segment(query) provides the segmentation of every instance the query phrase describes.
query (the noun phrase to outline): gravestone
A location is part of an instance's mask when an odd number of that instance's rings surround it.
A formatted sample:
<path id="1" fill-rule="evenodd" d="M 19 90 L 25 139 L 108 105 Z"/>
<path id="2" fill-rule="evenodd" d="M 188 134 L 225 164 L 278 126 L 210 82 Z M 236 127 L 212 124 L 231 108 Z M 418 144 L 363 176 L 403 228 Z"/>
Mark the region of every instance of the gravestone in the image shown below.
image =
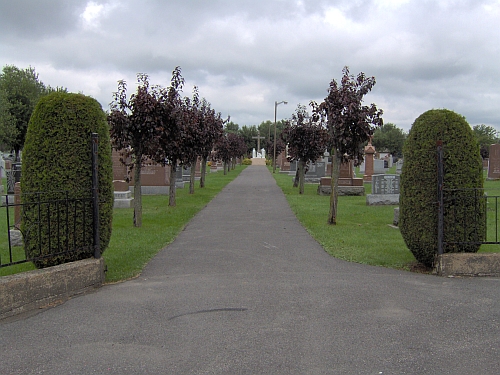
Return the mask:
<path id="1" fill-rule="evenodd" d="M 373 174 L 383 174 L 385 173 L 387 169 L 386 165 L 386 161 L 382 159 L 374 159 L 373 162 Z"/>
<path id="2" fill-rule="evenodd" d="M 120 180 L 120 181 L 124 180 L 128 180 L 128 177 L 127 166 L 120 161 L 121 158 L 123 158 L 123 154 L 120 152 L 113 149 L 112 152 L 112 162 L 113 176 L 113 180 Z"/>
<path id="3" fill-rule="evenodd" d="M 372 193 L 367 195 L 366 200 L 367 205 L 399 205 L 399 197 L 400 175 L 380 174 L 372 176 Z"/>
<path id="4" fill-rule="evenodd" d="M 132 193 L 127 182 L 123 180 L 113 180 L 114 192 L 114 208 L 128 208 L 133 207 L 134 197 L 133 199 Z"/>
<path id="5" fill-rule="evenodd" d="M 488 170 L 488 174 L 487 178 L 491 180 L 493 180 L 500 179 L 500 144 L 493 144 L 490 146 L 489 157 Z"/>
<path id="6" fill-rule="evenodd" d="M 306 165 L 307 173 L 305 173 L 305 183 L 319 183 L 321 178 L 326 176 L 326 172 L 327 164 L 321 157 L 317 162 L 311 163 L 311 162 Z M 298 166 L 298 161 L 289 162 L 289 169 L 287 173 L 295 178 L 297 172 Z"/>
<path id="7" fill-rule="evenodd" d="M 280 155 L 280 164 L 279 162 L 280 168 L 280 173 L 289 173 L 290 169 L 290 162 L 286 157 L 286 153 L 284 152 L 283 151 Z"/>
<path id="8" fill-rule="evenodd" d="M 361 196 L 365 194 L 365 191 L 362 178 L 356 178 L 354 171 L 354 161 L 349 161 L 349 162 L 341 164 L 339 172 L 338 189 L 338 195 Z M 318 187 L 318 195 L 331 195 L 331 177 L 325 177 L 320 180 L 320 184 Z"/>
<path id="9" fill-rule="evenodd" d="M 399 159 L 396 164 L 396 174 L 399 174 L 400 175 L 402 171 L 403 161 L 403 159 Z"/>
<path id="10" fill-rule="evenodd" d="M 371 137 L 367 146 L 366 146 L 364 150 L 365 154 L 364 171 L 363 179 L 365 182 L 369 182 L 372 180 L 372 176 L 374 173 L 374 160 L 375 148 L 372 144 L 371 141 Z"/>
<path id="11" fill-rule="evenodd" d="M 141 168 L 141 192 L 145 195 L 150 195 L 169 194 L 169 186 L 170 166 L 165 166 L 155 163 L 151 160 L 146 160 L 144 164 Z M 129 174 L 126 166 L 119 160 L 124 158 L 123 153 L 113 150 L 112 153 L 113 180 L 124 181 L 128 181 L 130 190 L 133 194 L 134 188 L 134 182 L 133 173 Z"/>
<path id="12" fill-rule="evenodd" d="M 163 166 L 159 164 L 147 164 L 141 167 L 141 190 L 142 194 L 147 195 L 154 195 L 169 194 L 170 166 Z M 130 184 L 130 188 L 133 192 L 133 186 L 134 182 L 132 177 Z"/>
<path id="13" fill-rule="evenodd" d="M 312 163 L 308 163 L 308 170 L 306 174 L 305 175 L 305 182 L 308 183 L 319 183 L 321 178 L 326 176 L 326 163 L 322 161 L 318 162 Z"/>
<path id="14" fill-rule="evenodd" d="M 195 180 L 198 181 L 200 180 L 201 176 L 201 163 L 199 158 L 198 158 L 195 165 Z M 192 166 L 190 167 L 182 168 L 183 170 L 183 179 L 185 182 L 189 182 L 190 180 L 191 170 Z"/>
<path id="15" fill-rule="evenodd" d="M 183 171 L 183 167 L 179 165 L 178 165 L 176 169 L 176 184 L 175 182 L 176 188 L 184 188 L 185 180 L 184 182 L 183 176 L 184 172 Z"/>

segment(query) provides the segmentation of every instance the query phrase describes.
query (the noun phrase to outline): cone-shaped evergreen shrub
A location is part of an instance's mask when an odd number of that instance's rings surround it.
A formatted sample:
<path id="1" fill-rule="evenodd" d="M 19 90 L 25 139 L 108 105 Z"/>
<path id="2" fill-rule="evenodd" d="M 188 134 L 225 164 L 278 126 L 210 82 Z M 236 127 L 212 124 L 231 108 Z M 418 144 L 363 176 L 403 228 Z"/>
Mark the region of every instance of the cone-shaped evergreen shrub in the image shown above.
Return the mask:
<path id="1" fill-rule="evenodd" d="M 444 154 L 444 179 L 445 195 L 444 238 L 446 242 L 465 241 L 479 241 L 484 238 L 485 224 L 484 200 L 477 197 L 482 197 L 482 190 L 470 190 L 483 188 L 482 162 L 477 142 L 470 126 L 462 115 L 445 109 L 426 111 L 416 119 L 409 133 L 403 149 L 404 159 L 400 183 L 400 230 L 406 244 L 418 261 L 429 267 L 433 265 L 438 246 L 438 218 L 437 141 L 442 139 Z M 477 252 L 479 244 L 450 244 L 444 247 L 444 252 Z M 469 189 L 455 191 L 452 189 Z"/>
<path id="2" fill-rule="evenodd" d="M 101 105 L 93 98 L 80 94 L 57 92 L 41 98 L 33 113 L 28 128 L 23 153 L 21 185 L 23 209 L 21 228 L 25 244 L 25 250 L 27 257 L 47 256 L 34 264 L 40 268 L 92 257 L 94 255 L 92 223 L 92 201 L 74 203 L 73 198 L 92 198 L 91 133 L 97 133 L 99 137 L 98 154 L 100 249 L 102 253 L 108 246 L 111 234 L 113 199 L 111 148 L 109 136 L 109 128 Z M 52 256 L 47 255 L 57 252 L 61 252 L 75 248 L 74 252 Z M 41 202 L 41 204 L 28 204 L 32 202 Z"/>

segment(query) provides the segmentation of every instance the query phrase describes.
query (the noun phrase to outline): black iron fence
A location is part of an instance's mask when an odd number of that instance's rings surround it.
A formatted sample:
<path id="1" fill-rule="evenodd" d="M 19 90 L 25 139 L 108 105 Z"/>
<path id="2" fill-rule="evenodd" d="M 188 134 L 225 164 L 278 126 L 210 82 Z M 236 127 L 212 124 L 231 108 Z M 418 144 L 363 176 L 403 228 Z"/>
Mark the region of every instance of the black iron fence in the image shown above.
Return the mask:
<path id="1" fill-rule="evenodd" d="M 50 257 L 55 257 L 72 253 L 92 254 L 95 246 L 94 233 L 99 228 L 95 226 L 94 213 L 94 204 L 90 192 L 87 198 L 71 198 L 69 191 L 44 193 L 44 192 L 26 194 L 21 204 L 19 195 L 3 196 L 2 215 L 5 219 L 6 237 L 2 236 L 4 240 L 0 250 L 0 268 L 21 263 L 37 261 Z"/>

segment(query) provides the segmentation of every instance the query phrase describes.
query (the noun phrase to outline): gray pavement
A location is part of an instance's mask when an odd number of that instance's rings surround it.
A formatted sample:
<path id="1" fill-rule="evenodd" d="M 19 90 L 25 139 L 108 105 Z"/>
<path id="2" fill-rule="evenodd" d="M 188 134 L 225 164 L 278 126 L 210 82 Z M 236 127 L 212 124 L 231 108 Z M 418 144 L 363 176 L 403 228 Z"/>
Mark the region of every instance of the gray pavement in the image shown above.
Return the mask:
<path id="1" fill-rule="evenodd" d="M 345 262 L 329 256 L 298 223 L 266 167 L 250 166 L 194 218 L 176 240 L 153 259 L 139 278 L 115 285 L 107 285 L 96 292 L 75 298 L 59 306 L 45 310 L 36 315 L 0 323 L 0 374 L 353 374 L 500 374 L 500 280 L 492 278 L 443 278 Z"/>

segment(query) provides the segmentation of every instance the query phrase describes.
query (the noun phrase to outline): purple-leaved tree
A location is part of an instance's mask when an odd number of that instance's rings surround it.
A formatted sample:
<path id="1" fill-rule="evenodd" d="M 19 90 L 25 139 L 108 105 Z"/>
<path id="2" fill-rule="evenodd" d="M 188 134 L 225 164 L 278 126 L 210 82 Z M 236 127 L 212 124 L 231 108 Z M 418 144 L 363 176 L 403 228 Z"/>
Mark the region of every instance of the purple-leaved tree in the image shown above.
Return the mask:
<path id="1" fill-rule="evenodd" d="M 371 91 L 376 82 L 374 77 L 367 77 L 361 72 L 355 77 L 349 73 L 349 69 L 346 65 L 343 70 L 340 86 L 334 78 L 331 82 L 328 91 L 328 95 L 315 113 L 323 117 L 326 116 L 327 126 L 331 137 L 332 147 L 332 189 L 328 222 L 336 225 L 338 201 L 338 181 L 341 163 L 353 160 L 358 164 L 362 162 L 364 157 L 363 147 L 372 135 L 375 128 L 383 125 L 382 115 L 383 111 L 377 108 L 373 103 L 369 106 L 362 105 L 363 97 Z"/>
<path id="2" fill-rule="evenodd" d="M 118 91 L 114 93 L 113 100 L 110 104 L 111 110 L 108 116 L 108 122 L 110 126 L 110 135 L 113 147 L 124 154 L 122 161 L 129 169 L 134 171 L 134 207 L 133 226 L 142 227 L 141 168 L 145 160 L 151 156 L 156 142 L 155 130 L 161 119 L 163 94 L 161 89 L 157 86 L 151 87 L 149 83 L 149 77 L 145 74 L 137 74 L 137 80 L 139 84 L 136 92 L 127 100 L 127 89 L 126 82 L 122 80 L 118 82 Z M 125 162 L 130 159 L 130 163 Z"/>
<path id="3" fill-rule="evenodd" d="M 313 116 L 309 115 L 306 106 L 299 104 L 291 119 L 287 123 L 282 133 L 283 141 L 288 145 L 289 161 L 298 161 L 299 190 L 299 194 L 304 194 L 305 168 L 307 163 L 315 161 L 324 154 L 329 140 L 329 135 L 321 120 L 321 116 L 316 115 L 313 110 Z M 313 101 L 309 104 L 314 109 L 317 107 Z"/>

